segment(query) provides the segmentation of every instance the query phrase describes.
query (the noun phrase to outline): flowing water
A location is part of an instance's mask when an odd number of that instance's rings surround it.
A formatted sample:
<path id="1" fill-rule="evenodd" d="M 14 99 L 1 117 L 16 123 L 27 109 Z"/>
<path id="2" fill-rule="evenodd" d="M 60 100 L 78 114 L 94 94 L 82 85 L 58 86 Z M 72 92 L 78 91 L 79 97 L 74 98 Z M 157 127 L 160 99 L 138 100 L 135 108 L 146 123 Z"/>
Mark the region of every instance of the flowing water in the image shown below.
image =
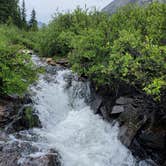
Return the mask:
<path id="1" fill-rule="evenodd" d="M 129 150 L 124 146 L 121 143 L 118 139 L 118 124 L 111 124 L 103 120 L 99 115 L 95 115 L 87 104 L 91 98 L 91 93 L 88 82 L 79 81 L 78 77 L 69 70 L 61 68 L 49 66 L 41 62 L 39 58 L 33 55 L 33 61 L 39 66 L 45 66 L 47 69 L 47 73 L 40 76 L 37 84 L 31 87 L 32 94 L 33 106 L 37 113 L 43 127 L 34 129 L 30 132 L 28 131 L 20 132 L 21 137 L 18 140 L 15 136 L 11 135 L 11 142 L 17 141 L 22 142 L 27 142 L 38 147 L 40 151 L 30 154 L 26 153 L 22 155 L 18 162 L 22 166 L 24 166 L 26 161 L 27 155 L 31 157 L 41 156 L 53 149 L 59 153 L 61 157 L 60 159 L 63 166 L 137 166 L 148 166 L 144 160 L 138 163 Z M 35 140 L 32 139 L 34 136 Z"/>
<path id="2" fill-rule="evenodd" d="M 64 166 L 135 166 L 135 160 L 128 149 L 123 146 L 117 137 L 118 133 L 118 127 L 116 124 L 112 125 L 104 121 L 99 115 L 95 115 L 88 105 L 86 104 L 90 95 L 90 90 L 88 82 L 82 82 L 77 80 L 75 75 L 69 70 L 62 69 L 50 74 L 48 72 L 47 76 L 41 76 L 38 82 L 37 86 L 32 87 L 32 90 L 36 95 L 32 98 L 35 103 L 34 107 L 37 111 L 42 124 L 42 129 L 35 129 L 35 133 L 37 133 L 41 138 L 39 141 L 40 145 L 45 149 L 56 149 L 60 154 L 62 158 L 61 161 Z"/>

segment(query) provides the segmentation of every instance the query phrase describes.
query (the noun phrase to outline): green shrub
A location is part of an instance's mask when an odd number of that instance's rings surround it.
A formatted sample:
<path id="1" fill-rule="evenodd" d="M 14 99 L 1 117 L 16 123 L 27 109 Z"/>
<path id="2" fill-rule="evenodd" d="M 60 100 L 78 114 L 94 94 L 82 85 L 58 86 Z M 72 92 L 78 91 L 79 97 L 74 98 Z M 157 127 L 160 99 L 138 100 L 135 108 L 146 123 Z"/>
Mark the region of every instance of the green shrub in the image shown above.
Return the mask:
<path id="1" fill-rule="evenodd" d="M 121 83 L 133 85 L 138 89 L 144 91 L 152 96 L 159 101 L 161 92 L 166 90 L 166 27 L 166 4 L 154 3 L 149 5 L 142 7 L 131 5 L 129 5 L 120 9 L 113 15 L 109 16 L 96 10 L 92 11 L 77 9 L 73 13 L 58 14 L 50 24 L 39 32 L 39 46 L 41 53 L 45 56 L 68 56 L 69 60 L 74 71 L 81 75 L 86 76 L 95 81 L 97 85 L 107 85 L 111 87 L 115 85 L 118 87 Z"/>
<path id="2" fill-rule="evenodd" d="M 30 56 L 25 54 L 19 53 L 20 50 L 24 48 L 25 43 L 22 42 L 23 38 L 21 31 L 15 27 L 9 27 L 4 25 L 0 25 L 0 94 L 18 94 L 20 95 L 24 93 L 32 82 L 36 80 L 37 74 L 36 75 L 36 70 L 31 60 Z"/>
<path id="3" fill-rule="evenodd" d="M 72 13 L 61 14 L 57 14 L 53 21 L 47 26 L 49 27 L 45 27 L 40 30 L 38 34 L 38 47 L 40 51 L 40 54 L 44 56 L 67 56 L 69 52 L 73 51 L 73 47 L 71 44 L 72 40 L 78 35 L 82 32 L 80 31 L 87 29 L 91 27 L 95 28 L 106 18 L 105 14 L 99 14 L 99 12 L 95 11 L 90 13 L 90 12 L 82 10 L 79 8 Z"/>

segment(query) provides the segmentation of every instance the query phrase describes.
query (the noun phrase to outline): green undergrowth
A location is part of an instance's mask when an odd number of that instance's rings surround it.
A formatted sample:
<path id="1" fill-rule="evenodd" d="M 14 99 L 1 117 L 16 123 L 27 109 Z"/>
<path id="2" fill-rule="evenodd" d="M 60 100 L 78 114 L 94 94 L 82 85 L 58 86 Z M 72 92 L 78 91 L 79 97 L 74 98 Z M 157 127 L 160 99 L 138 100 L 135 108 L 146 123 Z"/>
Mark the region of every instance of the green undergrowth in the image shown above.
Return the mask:
<path id="1" fill-rule="evenodd" d="M 39 31 L 38 38 L 38 45 L 41 55 L 51 57 L 62 57 L 66 56 L 69 60 L 73 70 L 79 74 L 86 76 L 95 82 L 97 86 L 106 85 L 118 90 L 119 84 L 128 84 L 153 96 L 155 100 L 160 100 L 162 91 L 166 91 L 166 13 L 166 4 L 153 3 L 147 6 L 141 7 L 130 5 L 118 10 L 116 13 L 110 16 L 104 13 L 99 12 L 95 10 L 93 11 L 83 10 L 78 8 L 74 12 L 63 14 L 57 14 L 50 24 Z"/>
<path id="2" fill-rule="evenodd" d="M 0 94 L 3 95 L 8 95 L 15 94 L 22 95 L 27 89 L 30 84 L 34 82 L 37 78 L 37 72 L 36 68 L 32 62 L 31 60 L 31 56 L 26 54 L 24 54 L 20 51 L 26 48 L 35 48 L 32 36 L 34 35 L 29 32 L 25 32 L 21 30 L 14 26 L 0 25 Z"/>

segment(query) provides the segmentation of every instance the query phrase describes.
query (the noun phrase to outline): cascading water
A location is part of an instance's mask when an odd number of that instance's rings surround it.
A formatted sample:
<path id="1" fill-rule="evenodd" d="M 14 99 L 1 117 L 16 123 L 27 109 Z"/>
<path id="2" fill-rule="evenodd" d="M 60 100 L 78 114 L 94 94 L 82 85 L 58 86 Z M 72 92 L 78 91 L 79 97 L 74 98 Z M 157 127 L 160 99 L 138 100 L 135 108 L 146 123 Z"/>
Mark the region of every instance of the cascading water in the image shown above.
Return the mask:
<path id="1" fill-rule="evenodd" d="M 99 116 L 93 114 L 93 112 L 87 104 L 86 105 L 85 99 L 87 100 L 90 94 L 88 83 L 84 83 L 79 81 L 75 81 L 72 77 L 74 77 L 70 70 L 60 70 L 55 74 L 47 74 L 47 80 L 43 75 L 39 80 L 37 85 L 32 88 L 36 95 L 32 98 L 35 104 L 34 106 L 37 111 L 42 124 L 42 128 L 33 130 L 42 138 L 38 143 L 46 150 L 52 149 L 56 149 L 60 153 L 62 165 L 67 166 L 134 166 L 136 163 L 134 158 L 131 154 L 128 149 L 123 146 L 117 137 L 118 133 L 118 125 L 111 125 L 106 122 Z"/>
<path id="2" fill-rule="evenodd" d="M 95 115 L 88 105 L 89 101 L 91 101 L 91 93 L 88 82 L 79 81 L 78 77 L 69 70 L 56 66 L 52 67 L 44 63 L 36 56 L 32 56 L 32 59 L 38 67 L 43 66 L 45 67 L 47 72 L 45 74 L 41 75 L 37 83 L 31 87 L 31 97 L 33 102 L 26 105 L 21 108 L 17 116 L 11 123 L 6 126 L 6 132 L 0 134 L 0 166 L 49 166 L 47 165 L 56 166 L 156 166 L 152 160 L 138 161 L 134 158 L 129 150 L 124 146 L 121 143 L 118 139 L 118 124 L 111 124 L 103 120 L 99 115 Z M 24 122 L 24 118 L 20 115 L 28 116 L 31 120 L 32 116 L 22 111 L 28 107 L 33 106 L 41 122 L 42 128 L 36 128 L 18 132 L 8 135 L 8 131 L 12 130 L 13 124 L 18 124 Z"/>

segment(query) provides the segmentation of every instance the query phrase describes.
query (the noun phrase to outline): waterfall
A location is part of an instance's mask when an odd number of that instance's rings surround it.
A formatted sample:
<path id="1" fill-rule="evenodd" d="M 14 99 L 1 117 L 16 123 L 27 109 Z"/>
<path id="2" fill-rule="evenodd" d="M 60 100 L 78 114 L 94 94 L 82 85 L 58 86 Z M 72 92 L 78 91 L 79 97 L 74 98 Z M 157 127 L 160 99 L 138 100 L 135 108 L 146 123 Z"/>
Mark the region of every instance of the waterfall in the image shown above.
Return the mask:
<path id="1" fill-rule="evenodd" d="M 39 117 L 42 124 L 42 129 L 34 129 L 34 132 L 38 134 L 41 138 L 38 142 L 45 150 L 56 149 L 60 153 L 62 165 L 67 166 L 132 166 L 136 165 L 136 162 L 130 151 L 119 141 L 117 136 L 119 131 L 117 124 L 112 125 L 102 119 L 99 115 L 95 115 L 88 105 L 86 101 L 90 96 L 90 90 L 88 82 L 82 82 L 75 79 L 76 76 L 69 70 L 64 69 L 58 71 L 53 74 L 47 74 L 47 76 L 41 76 L 36 86 L 32 86 L 32 91 L 36 94 L 33 98 L 34 103 L 34 107 L 37 112 Z"/>

